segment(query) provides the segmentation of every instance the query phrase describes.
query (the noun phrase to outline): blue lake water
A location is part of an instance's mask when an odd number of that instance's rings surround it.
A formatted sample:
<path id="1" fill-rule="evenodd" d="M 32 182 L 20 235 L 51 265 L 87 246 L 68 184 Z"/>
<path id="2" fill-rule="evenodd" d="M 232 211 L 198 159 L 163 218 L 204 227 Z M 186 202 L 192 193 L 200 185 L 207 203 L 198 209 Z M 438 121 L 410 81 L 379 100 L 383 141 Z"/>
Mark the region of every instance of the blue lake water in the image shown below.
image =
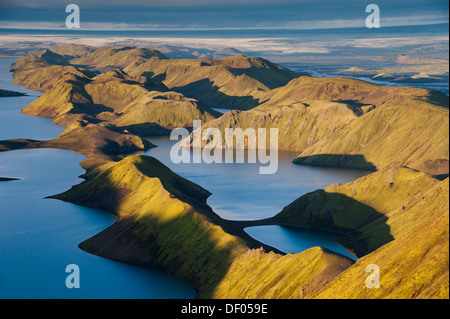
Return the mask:
<path id="1" fill-rule="evenodd" d="M 260 163 L 216 163 L 212 164 L 200 163 L 186 163 L 174 164 L 169 157 L 170 149 L 177 142 L 165 137 L 148 139 L 154 144 L 159 146 L 149 150 L 143 154 L 155 157 L 181 176 L 203 187 L 212 193 L 208 201 L 209 206 L 224 219 L 235 220 L 253 220 L 271 217 L 278 213 L 287 205 L 302 195 L 328 186 L 334 183 L 346 183 L 370 173 L 369 171 L 345 169 L 327 168 L 297 165 L 291 163 L 297 153 L 289 152 L 278 152 L 278 169 L 275 174 L 267 175 L 259 174 Z M 260 241 L 287 253 L 297 253 L 312 247 L 321 246 L 355 259 L 356 257 L 341 245 L 338 237 L 330 233 L 277 226 L 250 227 L 245 229 L 248 234 Z"/>
<path id="2" fill-rule="evenodd" d="M 12 65 L 16 58 L 0 58 L 0 89 L 10 90 L 28 94 L 28 96 L 14 97 L 5 97 L 0 99 L 0 140 L 19 138 L 24 138 L 41 140 L 52 139 L 58 136 L 65 128 L 55 125 L 50 119 L 24 115 L 19 112 L 43 93 L 26 89 L 23 86 L 12 84 L 12 74 L 6 66 Z"/>
<path id="3" fill-rule="evenodd" d="M 99 210 L 75 205 L 57 200 L 44 198 L 64 191 L 81 182 L 78 176 L 84 173 L 79 164 L 85 157 L 72 151 L 52 149 L 33 149 L 0 153 L 0 176 L 21 178 L 15 181 L 0 182 L 0 298 L 135 298 L 195 298 L 195 290 L 183 281 L 158 270 L 134 266 L 112 261 L 89 254 L 78 248 L 78 244 L 103 230 L 114 223 L 115 218 L 112 214 Z M 28 93 L 34 96 L 0 98 L 0 140 L 19 137 L 35 139 L 49 139 L 57 137 L 64 129 L 52 123 L 50 119 L 27 116 L 20 114 L 20 110 L 38 96 L 38 92 L 23 89 L 23 87 L 10 84 L 11 74 L 3 72 L 8 69 L 0 68 L 0 88 Z M 64 271 L 69 264 L 77 264 L 80 270 L 80 288 L 68 289 L 65 284 L 66 277 L 70 274 Z M 0 59 L 1 66 L 10 64 L 13 59 Z"/>
<path id="4" fill-rule="evenodd" d="M 193 182 L 198 184 L 212 193 L 208 203 L 218 215 L 225 219 L 242 220 L 251 220 L 267 218 L 279 213 L 282 209 L 300 196 L 318 189 L 324 188 L 334 183 L 348 183 L 371 172 L 360 170 L 330 168 L 296 165 L 291 162 L 298 155 L 293 152 L 278 152 L 278 169 L 275 174 L 259 175 L 259 168 L 266 165 L 257 163 L 214 163 L 210 164 L 202 163 L 173 163 L 170 158 L 170 150 L 177 141 L 172 141 L 167 137 L 147 139 L 159 147 L 150 149 L 143 154 L 155 157 L 179 175 Z"/>
<path id="5" fill-rule="evenodd" d="M 194 290 L 184 282 L 161 271 L 129 265 L 112 261 L 89 254 L 78 248 L 79 243 L 91 237 L 114 223 L 116 217 L 104 211 L 80 206 L 53 199 L 44 199 L 44 197 L 61 192 L 80 182 L 78 176 L 84 172 L 77 164 L 85 158 L 71 151 L 51 149 L 36 149 L 0 153 L 0 176 L 13 176 L 21 179 L 16 181 L 0 182 L 0 298 L 193 298 L 195 294 Z M 80 270 L 80 289 L 68 289 L 64 283 L 68 274 L 64 270 L 68 264 L 77 264 Z"/>
<path id="6" fill-rule="evenodd" d="M 313 247 L 320 246 L 341 254 L 354 260 L 358 260 L 356 256 L 348 250 L 343 247 L 339 242 L 339 235 L 315 230 L 294 228 L 275 225 L 270 225 L 266 226 L 245 227 L 245 231 L 254 238 L 260 241 L 264 241 L 267 244 L 276 247 L 282 251 L 290 253 L 298 253 Z"/>
<path id="7" fill-rule="evenodd" d="M 133 266 L 112 261 L 89 254 L 78 248 L 78 244 L 114 223 L 115 217 L 103 211 L 79 206 L 44 197 L 62 192 L 82 181 L 77 177 L 84 172 L 78 164 L 84 157 L 71 151 L 51 149 L 36 149 L 0 153 L 0 176 L 20 178 L 16 181 L 0 182 L 0 298 L 193 298 L 196 294 L 191 287 L 179 279 L 157 270 Z M 302 195 L 337 182 L 345 183 L 369 173 L 365 171 L 301 166 L 292 164 L 295 153 L 279 152 L 277 173 L 272 175 L 259 175 L 259 163 L 227 164 L 173 164 L 168 154 L 175 142 L 165 138 L 152 138 L 152 142 L 159 146 L 144 153 L 157 158 L 178 174 L 200 185 L 212 193 L 208 203 L 219 215 L 226 219 L 247 220 L 270 217 L 281 211 L 283 207 Z M 0 88 L 30 93 L 27 97 L 0 98 L 0 139 L 17 138 L 46 139 L 56 138 L 64 129 L 52 123 L 50 119 L 33 117 L 20 114 L 20 110 L 40 94 L 9 83 L 12 79 L 8 69 L 0 68 Z M 273 226 L 264 226 L 245 229 L 255 238 L 286 252 L 297 252 L 315 246 L 320 245 L 344 254 L 345 250 L 330 234 L 317 232 L 313 233 Z M 66 274 L 65 267 L 69 264 L 77 264 L 80 268 L 80 289 L 68 289 L 65 285 Z M 0 59 L 0 66 L 9 65 L 14 59 Z"/>

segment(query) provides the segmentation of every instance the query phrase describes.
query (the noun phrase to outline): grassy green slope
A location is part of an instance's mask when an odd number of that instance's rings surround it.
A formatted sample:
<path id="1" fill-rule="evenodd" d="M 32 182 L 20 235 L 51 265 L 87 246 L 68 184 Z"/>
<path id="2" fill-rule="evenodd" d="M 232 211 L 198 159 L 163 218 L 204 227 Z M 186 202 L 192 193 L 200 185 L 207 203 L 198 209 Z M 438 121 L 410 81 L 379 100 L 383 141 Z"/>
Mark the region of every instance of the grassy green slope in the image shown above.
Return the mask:
<path id="1" fill-rule="evenodd" d="M 322 190 L 318 190 L 303 196 L 284 208 L 274 219 L 281 223 L 309 226 L 335 231 L 343 232 L 351 236 L 359 256 L 365 255 L 414 228 L 433 212 L 432 206 L 421 214 L 410 214 L 410 209 L 421 202 L 423 194 L 431 188 L 440 182 L 428 174 L 402 167 L 395 168 L 387 168 L 346 184 L 334 184 Z"/>
<path id="2" fill-rule="evenodd" d="M 203 127 L 217 127 L 223 132 L 225 128 L 278 128 L 279 136 L 279 149 L 301 152 L 294 162 L 301 164 L 347 167 L 366 169 L 379 169 L 396 166 L 406 166 L 436 175 L 449 173 L 448 118 L 449 120 L 448 97 L 440 93 L 422 89 L 384 87 L 357 80 L 342 78 L 314 78 L 304 76 L 293 80 L 286 86 L 272 90 L 265 95 L 266 102 L 254 109 L 243 112 L 230 112 Z"/>
<path id="3" fill-rule="evenodd" d="M 124 159 L 119 162 L 106 165 L 85 182 L 55 197 L 78 204 L 97 207 L 109 210 L 118 216 L 118 222 L 80 245 L 83 249 L 104 257 L 136 264 L 161 268 L 186 280 L 197 290 L 198 298 L 243 298 L 257 296 L 263 298 L 290 298 L 305 297 L 316 292 L 354 262 L 347 258 L 316 248 L 294 255 L 281 256 L 272 252 L 250 249 L 246 241 L 226 231 L 227 227 L 226 222 L 212 212 L 206 204 L 206 200 L 210 193 L 198 186 L 176 175 L 154 158 L 136 155 Z"/>
<path id="4" fill-rule="evenodd" d="M 149 134 L 160 132 L 164 132 L 175 127 L 191 127 L 194 119 L 199 119 L 205 122 L 217 118 L 218 113 L 200 104 L 196 100 L 187 98 L 180 93 L 151 91 L 146 79 L 141 77 L 132 77 L 121 71 L 113 71 L 91 78 L 81 77 L 71 73 L 64 74 L 61 79 L 36 100 L 23 109 L 23 114 L 49 117 L 54 118 L 54 122 L 63 126 L 68 126 L 78 120 L 86 120 L 96 123 L 102 120 L 127 129 L 138 134 Z"/>
<path id="5" fill-rule="evenodd" d="M 324 189 L 304 195 L 286 207 L 274 219 L 277 223 L 312 227 L 341 232 L 348 235 L 361 258 L 312 298 L 448 298 L 448 242 L 449 180 L 440 181 L 427 174 L 406 168 L 392 168 L 374 173 L 344 185 L 334 184 Z M 364 271 L 369 264 L 376 264 L 381 269 L 381 289 L 370 289 L 366 287 L 365 280 L 369 274 Z"/>
<path id="6" fill-rule="evenodd" d="M 449 208 L 448 204 L 449 182 L 448 177 L 446 180 L 433 186 L 422 195 L 423 199 L 403 213 L 409 215 L 409 219 L 419 218 L 417 222 L 408 224 L 410 228 L 406 231 L 401 232 L 394 240 L 360 259 L 354 264 L 313 297 L 318 298 L 357 298 L 361 299 L 372 298 L 391 298 L 395 299 L 402 298 L 422 298 L 427 299 L 434 298 L 449 299 Z M 378 265 L 380 272 L 380 288 L 367 288 L 365 282 L 369 273 L 365 272 L 366 267 L 372 264 Z"/>
<path id="7" fill-rule="evenodd" d="M 128 67 L 124 70 L 131 75 L 143 75 L 160 80 L 169 88 L 182 93 L 187 96 L 194 98 L 209 106 L 216 107 L 250 109 L 260 104 L 260 98 L 271 89 L 284 85 L 297 76 L 298 74 L 260 58 L 249 58 L 241 55 L 217 59 L 181 59 L 177 60 L 153 58 L 142 64 Z"/>
<path id="8" fill-rule="evenodd" d="M 443 174 L 448 174 L 449 168 L 449 150 L 448 137 L 449 115 L 448 108 L 437 106 L 420 100 L 410 99 L 408 101 L 392 100 L 361 117 L 336 134 L 318 142 L 302 152 L 294 162 L 304 164 L 357 167 L 352 161 L 352 157 L 359 155 L 364 156 L 365 161 L 373 164 L 380 169 L 386 167 L 401 165 L 438 175 Z M 339 157 L 346 154 L 347 158 Z"/>

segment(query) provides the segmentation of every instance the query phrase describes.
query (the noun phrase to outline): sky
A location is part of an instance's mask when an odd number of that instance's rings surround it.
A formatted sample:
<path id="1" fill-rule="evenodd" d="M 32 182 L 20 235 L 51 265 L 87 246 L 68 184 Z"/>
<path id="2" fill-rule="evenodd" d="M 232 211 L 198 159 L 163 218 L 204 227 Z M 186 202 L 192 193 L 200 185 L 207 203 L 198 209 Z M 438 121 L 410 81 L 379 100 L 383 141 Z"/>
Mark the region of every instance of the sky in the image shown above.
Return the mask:
<path id="1" fill-rule="evenodd" d="M 367 15 L 365 9 L 368 4 L 375 3 L 380 7 L 382 26 L 417 25 L 448 23 L 449 6 L 447 0 L 270 0 L 163 0 L 128 0 L 124 1 L 114 0 L 71 0 L 67 1 L 55 0 L 0 0 L 0 28 L 65 29 L 66 7 L 71 2 L 80 6 L 81 30 L 126 30 L 215 29 L 317 29 L 356 27 L 364 26 Z"/>

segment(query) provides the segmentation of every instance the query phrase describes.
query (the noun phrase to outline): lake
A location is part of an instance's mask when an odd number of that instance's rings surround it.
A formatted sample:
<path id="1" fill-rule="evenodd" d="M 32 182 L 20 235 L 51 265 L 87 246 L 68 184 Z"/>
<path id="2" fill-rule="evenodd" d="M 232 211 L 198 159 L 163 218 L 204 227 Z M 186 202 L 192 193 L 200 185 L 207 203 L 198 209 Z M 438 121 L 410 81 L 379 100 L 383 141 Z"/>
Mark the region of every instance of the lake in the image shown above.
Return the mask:
<path id="1" fill-rule="evenodd" d="M 85 157 L 72 151 L 52 149 L 32 149 L 0 153 L 0 176 L 21 178 L 15 181 L 0 182 L 0 298 L 115 298 L 119 299 L 158 298 L 164 299 L 175 298 L 195 298 L 195 290 L 183 281 L 158 270 L 134 266 L 105 259 L 85 252 L 78 248 L 78 244 L 103 230 L 115 222 L 115 217 L 110 213 L 57 200 L 44 198 L 64 191 L 82 181 L 78 176 L 84 173 L 79 164 Z M 0 98 L 0 140 L 11 138 L 51 139 L 56 137 L 65 129 L 52 123 L 50 119 L 21 115 L 20 110 L 40 94 L 9 83 L 12 79 L 11 74 L 4 68 L 0 68 L 0 88 L 32 94 L 33 96 Z M 69 264 L 77 264 L 80 270 L 80 288 L 68 289 L 65 284 L 66 277 L 70 274 L 64 271 Z M 0 66 L 9 65 L 14 59 L 1 58 Z"/>
<path id="2" fill-rule="evenodd" d="M 114 223 L 115 216 L 100 210 L 80 206 L 44 197 L 60 193 L 81 182 L 78 176 L 84 172 L 78 164 L 86 157 L 71 151 L 51 149 L 35 149 L 0 153 L 0 176 L 20 178 L 19 180 L 0 183 L 0 298 L 195 298 L 195 291 L 183 281 L 157 270 L 129 265 L 112 261 L 89 254 L 78 248 L 78 244 Z M 249 220 L 271 217 L 299 196 L 334 183 L 345 183 L 367 174 L 367 171 L 303 166 L 291 164 L 296 153 L 279 152 L 277 173 L 270 175 L 259 175 L 259 164 L 244 163 L 240 164 L 173 164 L 168 154 L 175 142 L 166 137 L 148 139 L 159 147 L 143 152 L 158 159 L 178 174 L 209 190 L 212 194 L 207 203 L 224 219 Z M 0 68 L 0 88 L 27 93 L 31 96 L 0 98 L 0 140 L 12 138 L 53 139 L 65 129 L 52 123 L 50 119 L 21 115 L 20 110 L 41 94 L 10 83 L 13 75 L 5 68 Z M 245 229 L 250 235 L 285 252 L 297 252 L 319 245 L 352 257 L 329 233 L 305 231 L 277 226 L 259 226 Z M 80 289 L 68 289 L 65 285 L 66 274 L 65 267 L 69 264 L 77 264 L 80 269 Z M 10 65 L 15 59 L 1 58 L 0 66 Z"/>

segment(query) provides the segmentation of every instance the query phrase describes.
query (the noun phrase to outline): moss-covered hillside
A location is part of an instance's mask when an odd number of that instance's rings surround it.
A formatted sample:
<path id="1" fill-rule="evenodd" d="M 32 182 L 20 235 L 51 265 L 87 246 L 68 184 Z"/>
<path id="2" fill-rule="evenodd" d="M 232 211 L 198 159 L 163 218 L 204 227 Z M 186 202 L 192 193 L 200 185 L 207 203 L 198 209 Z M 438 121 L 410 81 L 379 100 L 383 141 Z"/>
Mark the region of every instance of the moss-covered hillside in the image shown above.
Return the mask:
<path id="1" fill-rule="evenodd" d="M 156 159 L 145 156 L 132 156 L 110 165 L 104 165 L 105 169 L 64 193 L 53 197 L 63 200 L 105 209 L 117 215 L 118 221 L 112 226 L 81 244 L 82 248 L 94 254 L 120 261 L 161 268 L 186 280 L 197 290 L 198 298 L 299 298 L 308 296 L 316 292 L 354 262 L 349 259 L 318 248 L 311 249 L 300 254 L 286 256 L 256 248 L 264 245 L 252 240 L 246 240 L 234 234 L 227 222 L 215 214 L 206 204 L 206 200 L 210 193 L 198 186 L 176 175 Z"/>
<path id="2" fill-rule="evenodd" d="M 386 87 L 346 78 L 314 78 L 303 76 L 293 80 L 284 87 L 273 90 L 266 94 L 267 101 L 258 107 L 248 111 L 236 111 L 228 112 L 220 118 L 204 125 L 203 129 L 210 127 L 219 128 L 223 133 L 226 128 L 278 128 L 279 149 L 299 152 L 299 156 L 293 162 L 300 164 L 345 167 L 376 170 L 396 166 L 405 166 L 437 175 L 449 173 L 449 147 L 448 134 L 449 120 L 448 97 L 441 93 L 423 89 Z"/>
<path id="3" fill-rule="evenodd" d="M 346 244 L 352 244 L 358 254 L 361 258 L 313 297 L 320 298 L 448 298 L 449 258 L 448 216 L 449 208 L 449 179 L 440 181 L 426 174 L 405 168 L 395 168 L 379 171 L 344 185 L 336 184 L 303 196 L 289 205 L 280 213 L 273 218 L 276 223 L 312 227 L 345 233 L 350 239 Z M 365 286 L 365 281 L 369 274 L 364 271 L 372 263 L 380 268 L 381 287 L 369 289 Z"/>

